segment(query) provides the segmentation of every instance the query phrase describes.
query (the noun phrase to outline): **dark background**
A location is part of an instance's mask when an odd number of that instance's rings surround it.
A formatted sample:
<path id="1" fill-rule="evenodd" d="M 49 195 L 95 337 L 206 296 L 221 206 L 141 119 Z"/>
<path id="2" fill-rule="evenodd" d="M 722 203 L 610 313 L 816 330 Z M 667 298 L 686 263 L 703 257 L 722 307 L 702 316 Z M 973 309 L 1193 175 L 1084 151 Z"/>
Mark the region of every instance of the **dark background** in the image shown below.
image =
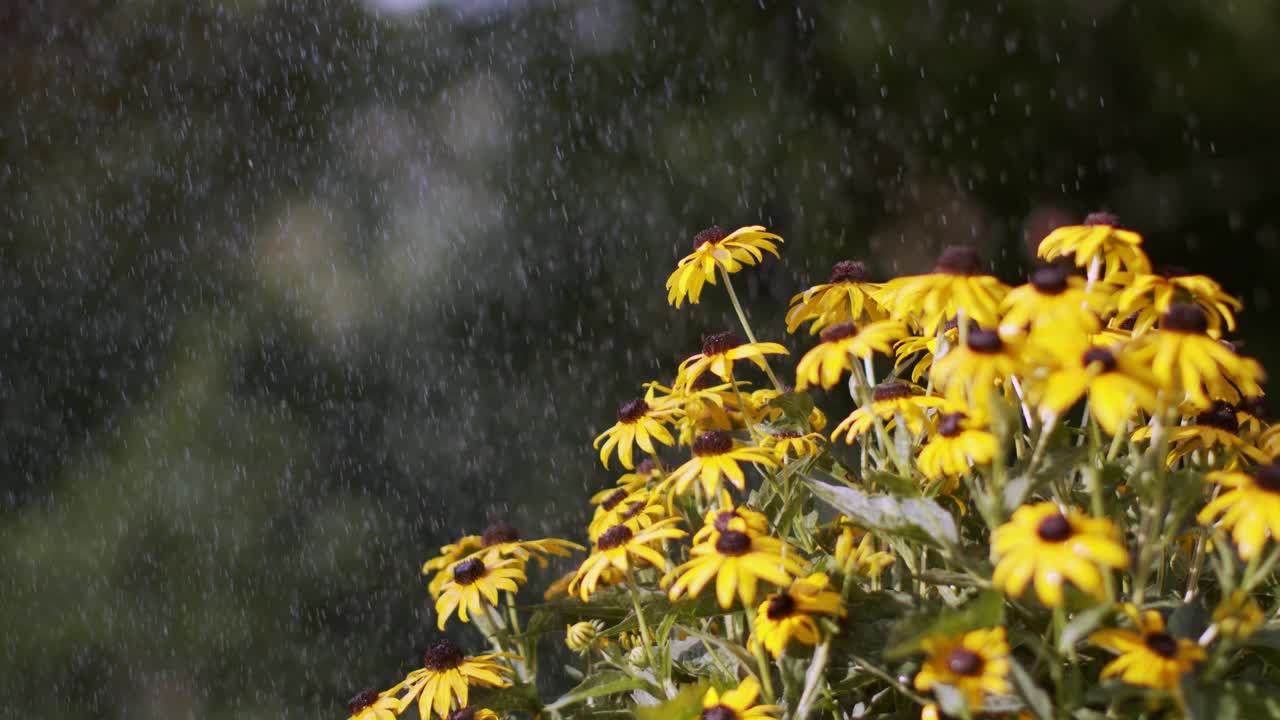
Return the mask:
<path id="1" fill-rule="evenodd" d="M 580 535 L 588 492 L 613 480 L 594 460 L 589 441 L 645 379 L 668 379 L 702 334 L 733 326 L 733 315 L 718 288 L 699 307 L 668 309 L 662 283 L 699 228 L 762 222 L 785 235 L 784 259 L 738 276 L 762 335 L 780 340 L 785 301 L 847 257 L 866 258 L 881 276 L 927 268 L 942 244 L 978 244 L 1008 282 L 1020 278 L 1029 245 L 1051 227 L 1105 207 L 1145 234 L 1154 261 L 1204 269 L 1248 303 L 1241 334 L 1248 352 L 1279 368 L 1273 320 L 1280 188 L 1280 4 L 1266 0 L 1125 3 L 1114 0 L 959 2 L 505 2 L 493 1 L 20 0 L 0 11 L 0 487 L 0 688 L 6 717 L 92 713 L 101 718 L 339 717 L 355 689 L 393 684 L 435 632 L 418 566 L 440 544 L 504 516 L 534 534 Z"/>

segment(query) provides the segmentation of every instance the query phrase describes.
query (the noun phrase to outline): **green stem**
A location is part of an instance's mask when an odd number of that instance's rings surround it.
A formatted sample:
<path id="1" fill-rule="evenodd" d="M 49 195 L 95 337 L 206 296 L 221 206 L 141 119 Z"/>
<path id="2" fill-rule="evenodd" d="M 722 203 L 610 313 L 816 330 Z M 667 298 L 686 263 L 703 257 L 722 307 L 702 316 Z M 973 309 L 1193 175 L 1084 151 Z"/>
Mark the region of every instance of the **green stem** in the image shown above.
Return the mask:
<path id="1" fill-rule="evenodd" d="M 794 714 L 795 720 L 805 720 L 817 700 L 830 654 L 830 638 L 824 638 L 815 651 L 805 676 L 805 684 Z"/>
<path id="2" fill-rule="evenodd" d="M 757 665 L 757 670 L 762 688 L 762 693 L 766 704 L 773 704 L 776 699 L 774 692 L 769 660 L 763 643 L 757 643 L 754 652 Z M 752 611 L 748 608 L 743 610 L 743 617 L 750 634 L 754 634 L 754 617 Z"/>
<path id="3" fill-rule="evenodd" d="M 649 665 L 656 677 L 660 669 L 653 655 L 654 642 L 647 623 L 641 604 L 638 585 L 634 576 L 634 570 L 629 568 L 626 574 L 627 583 L 645 650 L 645 655 Z"/>
<path id="4" fill-rule="evenodd" d="M 730 274 L 721 266 L 721 272 L 729 297 L 741 324 L 750 342 L 755 344 L 757 340 L 735 291 L 732 283 Z M 767 357 L 764 357 L 765 371 L 775 389 L 781 392 L 782 386 L 773 372 Z"/>

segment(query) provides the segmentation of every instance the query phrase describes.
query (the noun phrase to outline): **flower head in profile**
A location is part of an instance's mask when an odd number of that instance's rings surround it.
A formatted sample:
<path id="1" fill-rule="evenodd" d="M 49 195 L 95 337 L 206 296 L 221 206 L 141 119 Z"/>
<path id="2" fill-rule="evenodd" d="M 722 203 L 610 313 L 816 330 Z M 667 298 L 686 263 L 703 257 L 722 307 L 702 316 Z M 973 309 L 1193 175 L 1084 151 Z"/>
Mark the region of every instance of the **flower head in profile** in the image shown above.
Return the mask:
<path id="1" fill-rule="evenodd" d="M 712 226 L 698 233 L 693 240 L 693 252 L 680 260 L 676 269 L 666 281 L 669 303 L 679 308 L 686 298 L 692 304 L 698 304 L 704 284 L 716 285 L 718 271 L 729 274 L 761 262 L 766 251 L 778 256 L 776 243 L 784 242 L 780 236 L 766 231 L 764 226 L 755 225 L 742 227 L 732 232 L 728 232 L 718 226 Z"/>
<path id="2" fill-rule="evenodd" d="M 995 436 L 980 419 L 971 418 L 964 412 L 952 412 L 941 415 L 931 438 L 921 449 L 917 461 L 918 467 L 925 478 L 932 481 L 967 474 L 972 466 L 989 464 L 996 453 L 997 443 Z"/>
<path id="3" fill-rule="evenodd" d="M 793 640 L 805 645 L 816 645 L 822 636 L 815 618 L 819 616 L 843 617 L 847 615 L 840 594 L 829 589 L 830 581 L 824 573 L 815 573 L 795 581 L 791 586 L 768 597 L 758 608 L 750 648 L 754 652 L 756 647 L 764 646 L 774 658 L 780 657 Z"/>
<path id="4" fill-rule="evenodd" d="M 692 443 L 692 457 L 668 476 L 662 487 L 677 495 L 683 495 L 697 482 L 706 498 L 715 498 L 726 481 L 741 491 L 745 489 L 745 474 L 740 464 L 753 464 L 775 468 L 778 464 L 772 451 L 760 447 L 740 444 L 728 431 L 715 430 L 700 434 Z"/>
<path id="5" fill-rule="evenodd" d="M 1237 455 L 1242 455 L 1257 463 L 1265 460 L 1263 453 L 1244 439 L 1240 434 L 1239 412 L 1233 404 L 1223 401 L 1215 401 L 1208 409 L 1193 416 L 1188 424 L 1179 425 L 1168 430 L 1170 447 L 1166 460 L 1167 464 L 1172 467 L 1181 459 L 1196 452 L 1231 458 L 1233 465 Z M 1154 432 L 1151 425 L 1136 429 L 1132 436 L 1133 440 L 1139 442 L 1151 441 Z"/>
<path id="6" fill-rule="evenodd" d="M 1134 625 L 1134 630 L 1108 629 L 1095 632 L 1089 637 L 1090 642 L 1119 655 L 1104 667 L 1101 673 L 1103 679 L 1118 676 L 1127 684 L 1164 690 L 1177 689 L 1183 674 L 1191 671 L 1197 662 L 1204 660 L 1205 650 L 1193 641 L 1171 635 L 1166 628 L 1163 616 L 1155 610 L 1140 611 L 1132 605 L 1125 605 L 1125 611 Z"/>
<path id="7" fill-rule="evenodd" d="M 996 331 L 978 327 L 969 328 L 965 342 L 934 362 L 930 373 L 934 383 L 946 397 L 985 413 L 992 398 L 998 390 L 1002 389 L 1012 376 L 1019 374 L 1022 368 L 1022 362 L 1016 345 L 1002 339 Z"/>
<path id="8" fill-rule="evenodd" d="M 679 522 L 679 518 L 668 518 L 654 523 L 648 527 L 636 530 L 625 524 L 616 525 L 600 534 L 593 552 L 582 564 L 574 575 L 567 588 L 570 594 L 577 595 L 585 602 L 589 602 L 592 595 L 599 589 L 603 579 L 605 584 L 609 584 L 610 576 L 617 577 L 624 575 L 640 564 L 647 564 L 665 570 L 667 562 L 664 554 L 654 547 L 667 540 L 683 538 L 687 533 L 673 525 Z"/>
<path id="9" fill-rule="evenodd" d="M 675 441 L 670 432 L 663 424 L 678 414 L 678 408 L 667 402 L 652 405 L 644 398 L 636 398 L 622 405 L 618 410 L 616 423 L 596 437 L 593 446 L 599 449 L 601 463 L 607 468 L 609 456 L 616 449 L 619 461 L 626 469 L 634 469 L 633 447 L 637 445 L 644 451 L 652 455 L 656 453 L 655 440 L 670 447 Z"/>
<path id="10" fill-rule="evenodd" d="M 887 315 L 872 295 L 879 290 L 879 284 L 870 282 L 867 268 L 862 262 L 847 260 L 837 263 L 832 269 L 828 282 L 814 286 L 792 297 L 786 319 L 788 333 L 794 333 L 804 322 L 810 322 L 810 334 L 816 334 L 829 326 L 847 323 L 855 324 L 884 319 Z"/>
<path id="11" fill-rule="evenodd" d="M 508 523 L 499 521 L 488 526 L 481 535 L 481 552 L 491 559 L 515 558 L 523 564 L 533 558 L 544 569 L 547 565 L 547 556 L 569 557 L 574 551 L 584 550 L 582 545 L 554 537 L 535 540 L 523 540 L 518 529 Z"/>
<path id="12" fill-rule="evenodd" d="M 1280 463 L 1273 462 L 1257 468 L 1250 473 L 1237 470 L 1209 472 L 1205 479 L 1221 486 L 1222 491 L 1198 513 L 1197 519 L 1202 525 L 1220 524 L 1225 530 L 1229 531 L 1241 557 L 1248 561 L 1259 555 L 1268 538 L 1280 540 Z"/>
<path id="13" fill-rule="evenodd" d="M 1040 602 L 1048 607 L 1059 607 L 1063 602 L 1063 584 L 1069 581 L 1082 591 L 1096 597 L 1102 592 L 1102 568 L 1123 568 L 1130 559 L 1116 527 L 1108 520 L 1089 517 L 1074 509 L 1061 509 L 1053 502 L 1021 506 L 1008 522 L 996 529 L 992 545 L 998 559 L 992 580 L 994 585 L 1012 597 L 1022 596 L 1028 584 L 1033 584 Z"/>
<path id="14" fill-rule="evenodd" d="M 692 539 L 695 544 L 714 543 L 721 533 L 731 530 L 753 536 L 766 535 L 769 528 L 768 518 L 763 514 L 751 509 L 744 505 L 736 505 L 723 510 L 711 510 L 706 513 L 703 527 L 699 529 Z"/>
<path id="15" fill-rule="evenodd" d="M 596 644 L 599 635 L 605 628 L 603 621 L 597 620 L 579 621 L 566 627 L 566 646 L 575 653 L 582 654 L 592 649 Z"/>
<path id="16" fill-rule="evenodd" d="M 893 343 L 906 335 L 906 327 L 898 321 L 886 320 L 877 322 L 858 328 L 852 323 L 844 323 L 827 327 L 821 334 L 822 342 L 810 350 L 802 357 L 797 366 L 797 390 L 802 391 L 812 385 L 817 385 L 829 390 L 837 384 L 844 372 L 851 369 L 855 358 L 865 359 L 878 352 L 888 355 L 893 354 Z"/>
<path id="17" fill-rule="evenodd" d="M 1119 228 L 1119 220 L 1112 214 L 1100 212 L 1088 215 L 1082 224 L 1060 227 L 1054 230 L 1040 242 L 1037 253 L 1040 258 L 1050 262 L 1063 258 L 1071 258 L 1078 267 L 1089 269 L 1092 277 L 1111 278 L 1123 271 L 1134 273 L 1151 273 L 1151 264 L 1142 248 L 1142 237 L 1137 233 Z"/>
<path id="18" fill-rule="evenodd" d="M 780 587 L 788 586 L 794 577 L 802 572 L 804 564 L 796 550 L 780 540 L 766 535 L 754 535 L 736 530 L 726 530 L 701 543 L 694 545 L 690 552 L 690 560 L 667 574 L 662 581 L 663 587 L 670 586 L 668 593 L 673 602 L 686 594 L 697 596 L 714 578 L 717 601 L 722 608 L 729 609 L 737 596 L 748 607 L 754 604 L 759 579 Z"/>
<path id="19" fill-rule="evenodd" d="M 509 688 L 511 669 L 495 659 L 515 657 L 506 653 L 496 653 L 467 657 L 460 647 L 448 640 L 440 640 L 424 653 L 422 668 L 412 671 L 399 683 L 384 693 L 392 697 L 403 691 L 398 700 L 397 716 L 417 700 L 419 716 L 425 720 L 434 716 L 447 720 L 453 707 L 465 708 L 468 703 L 470 686 Z"/>
<path id="20" fill-rule="evenodd" d="M 516 593 L 526 580 L 522 562 L 515 559 L 501 560 L 492 555 L 479 554 L 454 564 L 450 569 L 450 576 L 443 585 L 435 604 L 438 629 L 444 630 L 447 621 L 456 610 L 459 618 L 464 623 L 470 621 L 469 613 L 486 613 L 488 607 L 497 607 L 499 592 Z"/>
<path id="21" fill-rule="evenodd" d="M 367 689 L 358 693 L 350 699 L 347 705 L 350 720 L 394 720 L 400 703 L 396 698 L 372 689 Z"/>
<path id="22" fill-rule="evenodd" d="M 885 283 L 874 296 L 894 317 L 920 327 L 925 335 L 933 335 L 944 322 L 953 317 L 965 316 L 983 325 L 995 326 L 1000 320 L 1000 304 L 1009 288 L 993 276 L 985 272 L 981 258 L 974 248 L 954 245 L 945 249 L 941 254 L 932 273 L 896 278 Z"/>
<path id="23" fill-rule="evenodd" d="M 1049 370 L 1030 385 L 1029 393 L 1036 399 L 1043 420 L 1062 416 L 1087 394 L 1089 412 L 1107 434 L 1114 435 L 1124 431 L 1129 422 L 1142 412 L 1155 413 L 1157 406 L 1158 382 L 1147 367 L 1138 361 L 1125 345 L 1104 347 L 1077 342 L 1062 344 L 1062 352 L 1044 353 L 1041 367 Z"/>
<path id="24" fill-rule="evenodd" d="M 1259 396 L 1263 394 L 1260 384 L 1265 375 L 1258 361 L 1240 356 L 1229 346 L 1206 335 L 1208 321 L 1203 310 L 1198 305 L 1174 304 L 1161 317 L 1158 329 L 1135 339 L 1133 349 L 1135 359 L 1149 367 L 1162 388 L 1173 391 L 1173 401 L 1181 401 L 1183 397 L 1201 408 L 1209 408 L 1214 400 L 1240 401 L 1241 396 Z"/>
<path id="25" fill-rule="evenodd" d="M 927 658 L 914 680 L 914 687 L 921 692 L 932 690 L 939 685 L 948 685 L 963 693 L 970 710 L 981 708 L 984 696 L 1007 694 L 1011 689 L 1008 679 L 1011 668 L 1009 660 L 1010 652 L 1004 628 L 998 627 L 971 631 L 960 635 L 948 635 L 929 637 L 922 641 L 922 648 L 927 654 Z"/>
<path id="26" fill-rule="evenodd" d="M 789 353 L 781 344 L 766 342 L 757 342 L 745 343 L 733 332 L 724 332 L 703 337 L 702 351 L 686 359 L 680 364 L 676 383 L 678 387 L 689 387 L 708 371 L 728 383 L 733 380 L 734 363 L 743 360 L 749 361 L 762 370 L 767 370 L 768 364 L 765 355 Z"/>
<path id="27" fill-rule="evenodd" d="M 946 402 L 943 398 L 924 394 L 922 389 L 909 383 L 901 381 L 890 381 L 876 386 L 872 392 L 872 402 L 870 406 L 857 408 L 837 425 L 830 438 L 834 441 L 843 433 L 846 443 L 852 444 L 856 438 L 869 431 L 877 419 L 892 428 L 900 419 L 912 434 L 919 434 L 927 427 L 929 410 L 943 406 Z"/>
<path id="28" fill-rule="evenodd" d="M 816 456 L 820 451 L 825 438 L 821 433 L 812 432 L 804 433 L 794 430 L 775 430 L 767 433 L 764 437 L 763 446 L 772 450 L 780 463 Z"/>
<path id="29" fill-rule="evenodd" d="M 773 717 L 782 712 L 780 707 L 772 705 L 757 705 L 756 701 L 760 693 L 760 687 L 754 677 L 748 676 L 736 688 L 720 693 L 714 688 L 708 689 L 703 698 L 703 710 L 699 716 L 700 720 L 749 720 Z"/>
<path id="30" fill-rule="evenodd" d="M 1027 284 L 1012 289 L 1004 298 L 1001 304 L 1002 317 L 999 324 L 999 333 L 1006 337 L 1024 335 L 1035 341 L 1051 343 L 1058 337 L 1084 337 L 1097 332 L 1102 327 L 1098 316 L 1105 315 L 1109 302 L 1109 295 L 1096 289 L 1087 290 L 1083 278 L 1069 274 L 1060 265 L 1048 265 L 1032 273 Z"/>
<path id="31" fill-rule="evenodd" d="M 645 489 L 629 493 L 623 487 L 610 491 L 600 500 L 588 529 L 589 539 L 594 543 L 605 530 L 620 524 L 627 524 L 636 529 L 645 528 L 666 516 L 666 509 L 658 494 Z"/>
<path id="32" fill-rule="evenodd" d="M 1163 268 L 1154 273 L 1140 274 L 1124 278 L 1115 297 L 1118 315 L 1133 316 L 1135 335 L 1144 333 L 1155 325 L 1163 313 L 1168 312 L 1177 302 L 1189 302 L 1201 308 L 1206 318 L 1206 334 L 1215 339 L 1221 338 L 1224 331 L 1234 331 L 1236 326 L 1235 313 L 1243 308 L 1241 301 L 1225 292 L 1217 282 L 1207 276 L 1188 273 L 1180 269 Z"/>
<path id="33" fill-rule="evenodd" d="M 877 549 L 875 538 L 872 534 L 857 527 L 844 516 L 839 516 L 836 523 L 839 530 L 833 555 L 836 564 L 846 576 L 855 574 L 873 578 L 878 577 L 896 560 L 892 553 Z"/>

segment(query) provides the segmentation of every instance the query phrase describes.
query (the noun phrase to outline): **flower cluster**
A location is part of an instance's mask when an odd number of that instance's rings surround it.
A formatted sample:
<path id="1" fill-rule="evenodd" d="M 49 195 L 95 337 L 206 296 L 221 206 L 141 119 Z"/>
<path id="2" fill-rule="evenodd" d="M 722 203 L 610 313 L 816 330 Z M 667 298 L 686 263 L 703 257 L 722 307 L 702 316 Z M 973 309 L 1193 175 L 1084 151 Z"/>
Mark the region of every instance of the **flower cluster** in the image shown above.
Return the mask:
<path id="1" fill-rule="evenodd" d="M 1268 694 L 1280 681 L 1274 654 L 1250 651 L 1279 633 L 1280 425 L 1271 425 L 1263 401 L 1263 369 L 1229 340 L 1242 304 L 1208 276 L 1154 269 L 1140 235 L 1101 213 L 1045 236 L 1025 284 L 1008 286 L 971 247 L 948 247 L 930 272 L 877 281 L 865 261 L 841 260 L 824 282 L 795 294 L 785 315 L 785 342 L 759 340 L 733 288 L 733 276 L 778 254 L 782 238 L 761 226 L 701 231 L 666 283 L 670 305 L 698 304 L 707 285 L 723 287 L 742 327 L 711 333 L 675 367 L 673 382 L 644 381 L 595 441 L 600 466 L 626 469 L 584 506 L 583 545 L 555 538 L 527 541 L 505 523 L 445 546 L 423 566 L 440 631 L 454 621 L 477 628 L 494 651 L 470 657 L 447 639 L 428 650 L 420 667 L 386 691 L 359 693 L 348 708 L 357 720 L 391 720 L 416 701 L 420 717 L 598 716 L 658 706 L 650 717 L 751 718 L 1124 717 L 1147 713 L 1256 716 L 1275 710 Z M 538 637 L 564 627 L 563 643 L 580 658 L 577 687 L 546 703 L 536 695 Z M 538 602 L 517 603 L 532 561 L 541 566 L 583 552 Z M 831 428 L 819 401 L 846 414 Z"/>

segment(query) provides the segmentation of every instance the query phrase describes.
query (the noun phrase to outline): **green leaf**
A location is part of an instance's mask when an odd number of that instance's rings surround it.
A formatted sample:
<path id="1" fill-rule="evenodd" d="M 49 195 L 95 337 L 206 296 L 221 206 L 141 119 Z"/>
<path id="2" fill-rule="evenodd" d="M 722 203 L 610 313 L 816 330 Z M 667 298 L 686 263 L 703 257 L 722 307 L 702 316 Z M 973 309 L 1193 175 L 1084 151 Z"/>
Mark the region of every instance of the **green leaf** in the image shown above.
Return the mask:
<path id="1" fill-rule="evenodd" d="M 682 685 L 677 694 L 669 700 L 656 705 L 633 708 L 636 720 L 691 720 L 700 716 L 702 709 L 702 699 L 710 685 L 706 681 L 695 684 Z"/>
<path id="2" fill-rule="evenodd" d="M 940 707 L 946 715 L 956 717 L 967 717 L 971 715 L 968 706 L 967 700 L 962 692 L 954 686 L 945 684 L 934 685 L 933 691 Z"/>
<path id="3" fill-rule="evenodd" d="M 546 710 L 558 710 L 591 698 L 617 694 L 634 690 L 647 688 L 650 684 L 643 680 L 618 671 L 607 671 L 588 676 L 583 682 L 553 702 L 546 706 Z"/>
<path id="4" fill-rule="evenodd" d="M 933 605 L 916 610 L 903 619 L 891 633 L 886 657 L 903 657 L 917 651 L 923 639 L 933 636 L 952 636 L 980 628 L 996 627 L 1004 623 L 1004 601 L 1000 592 L 988 591 L 977 595 L 962 608 L 957 609 Z"/>
<path id="5" fill-rule="evenodd" d="M 1054 712 L 1052 703 L 1048 694 L 1036 684 L 1034 680 L 1013 656 L 1009 657 L 1011 677 L 1018 695 L 1023 698 L 1029 711 L 1039 720 L 1054 720 Z"/>
<path id="6" fill-rule="evenodd" d="M 784 393 L 774 398 L 768 403 L 768 407 L 781 409 L 788 420 L 801 426 L 807 427 L 808 417 L 814 407 L 814 402 L 811 396 L 806 392 L 793 392 Z"/>
<path id="7" fill-rule="evenodd" d="M 1065 653 L 1089 635 L 1104 620 L 1111 615 L 1113 608 L 1108 604 L 1103 604 L 1088 609 L 1079 613 L 1064 626 L 1058 641 L 1057 648 L 1059 653 Z"/>
<path id="8" fill-rule="evenodd" d="M 897 474 L 881 470 L 872 470 L 864 475 L 864 479 L 875 487 L 884 489 L 893 495 L 909 497 L 917 497 L 921 495 L 919 484 L 911 478 L 905 478 Z"/>
<path id="9" fill-rule="evenodd" d="M 955 519 L 935 501 L 925 498 L 904 498 L 887 495 L 871 495 L 855 488 L 835 486 L 806 477 L 806 481 L 814 495 L 848 517 L 855 523 L 866 530 L 887 535 L 906 538 L 934 545 L 956 545 L 960 539 Z"/>

